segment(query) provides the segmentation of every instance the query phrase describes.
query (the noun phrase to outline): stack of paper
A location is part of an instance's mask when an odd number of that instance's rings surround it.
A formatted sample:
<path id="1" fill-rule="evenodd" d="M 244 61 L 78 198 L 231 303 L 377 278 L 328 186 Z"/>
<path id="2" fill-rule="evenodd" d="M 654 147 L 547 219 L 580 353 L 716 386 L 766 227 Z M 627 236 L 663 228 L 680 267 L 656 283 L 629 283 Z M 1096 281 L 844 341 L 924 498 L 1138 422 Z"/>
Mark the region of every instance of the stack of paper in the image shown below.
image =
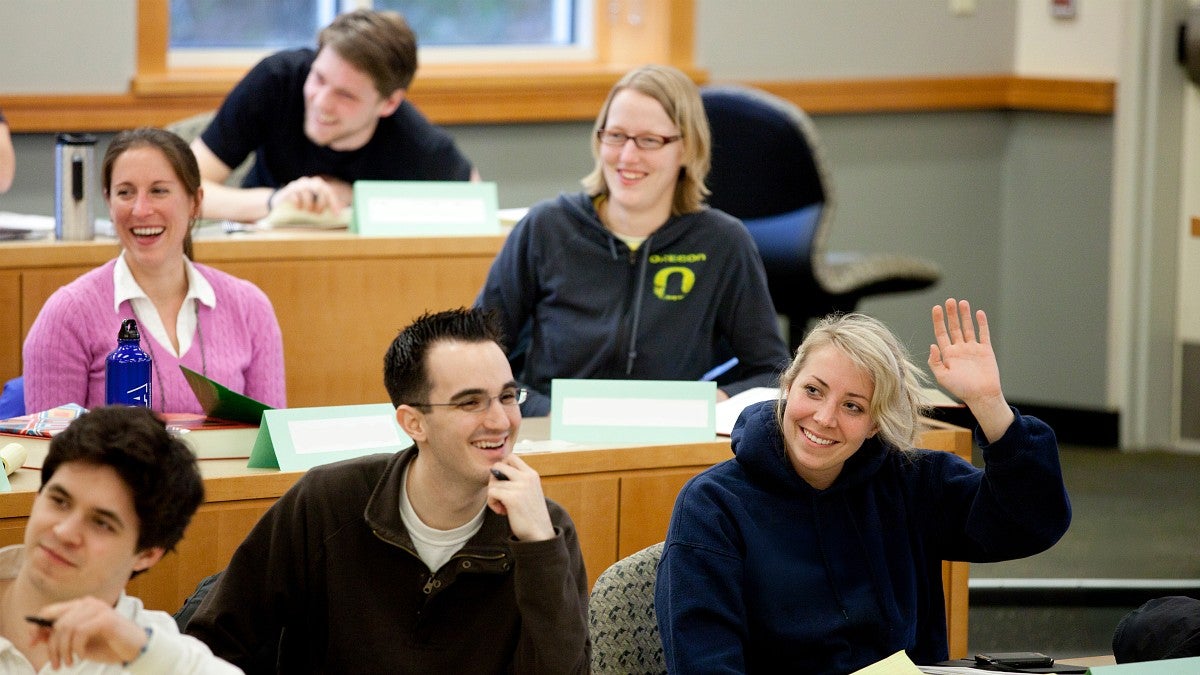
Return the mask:
<path id="1" fill-rule="evenodd" d="M 917 668 L 905 652 L 901 650 L 886 658 L 851 674 L 852 675 L 921 675 L 922 671 Z"/>
<path id="2" fill-rule="evenodd" d="M 191 448 L 197 459 L 228 459 L 249 457 L 259 431 L 259 425 L 210 417 L 201 414 L 185 413 L 166 413 L 161 415 L 166 422 L 168 430 L 178 435 Z"/>
<path id="3" fill-rule="evenodd" d="M 314 212 L 301 209 L 289 202 L 283 202 L 275 206 L 266 217 L 257 223 L 260 227 L 275 228 L 336 229 L 347 229 L 351 220 L 353 211 L 351 207 L 335 210 L 329 209 L 319 212 Z"/>
<path id="4" fill-rule="evenodd" d="M 36 239 L 51 236 L 55 228 L 55 219 L 50 216 L 33 215 L 8 212 L 0 212 L 0 240 Z"/>

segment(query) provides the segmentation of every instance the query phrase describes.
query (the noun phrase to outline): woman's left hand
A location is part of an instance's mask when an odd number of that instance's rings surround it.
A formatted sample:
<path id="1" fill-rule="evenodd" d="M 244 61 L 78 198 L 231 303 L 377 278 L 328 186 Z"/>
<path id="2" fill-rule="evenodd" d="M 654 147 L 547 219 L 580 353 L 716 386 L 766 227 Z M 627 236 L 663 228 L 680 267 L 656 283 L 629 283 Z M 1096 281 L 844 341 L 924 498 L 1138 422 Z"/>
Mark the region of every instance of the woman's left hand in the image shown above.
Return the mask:
<path id="1" fill-rule="evenodd" d="M 968 300 L 957 301 L 952 298 L 946 301 L 944 311 L 941 306 L 933 306 L 932 317 L 936 344 L 931 345 L 928 364 L 939 384 L 951 394 L 964 401 L 972 411 L 988 439 L 993 442 L 1001 437 L 1013 420 L 1013 414 L 1003 395 L 997 363 L 990 339 L 990 333 L 986 315 L 981 309 L 975 315 L 979 328 L 977 336 Z"/>

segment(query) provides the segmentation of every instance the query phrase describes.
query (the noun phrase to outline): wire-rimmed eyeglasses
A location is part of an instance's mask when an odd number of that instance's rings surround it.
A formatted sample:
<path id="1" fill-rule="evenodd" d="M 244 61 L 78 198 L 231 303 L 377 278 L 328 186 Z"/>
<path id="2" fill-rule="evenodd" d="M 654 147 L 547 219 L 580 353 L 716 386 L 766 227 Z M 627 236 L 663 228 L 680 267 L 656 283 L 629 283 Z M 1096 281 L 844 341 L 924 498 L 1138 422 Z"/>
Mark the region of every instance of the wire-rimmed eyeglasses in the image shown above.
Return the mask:
<path id="1" fill-rule="evenodd" d="M 467 395 L 456 401 L 441 403 L 409 403 L 414 407 L 451 407 L 461 412 L 474 414 L 484 412 L 490 409 L 493 400 L 497 400 L 502 406 L 517 406 L 525 402 L 528 392 L 526 388 L 507 388 L 494 397 L 479 393 Z"/>
<path id="2" fill-rule="evenodd" d="M 597 137 L 602 144 L 613 146 L 624 146 L 628 140 L 632 139 L 638 148 L 644 150 L 657 150 L 670 143 L 681 140 L 682 135 L 668 136 L 663 136 L 652 134 L 630 135 L 617 131 L 612 131 L 605 129 L 599 129 L 596 133 Z"/>

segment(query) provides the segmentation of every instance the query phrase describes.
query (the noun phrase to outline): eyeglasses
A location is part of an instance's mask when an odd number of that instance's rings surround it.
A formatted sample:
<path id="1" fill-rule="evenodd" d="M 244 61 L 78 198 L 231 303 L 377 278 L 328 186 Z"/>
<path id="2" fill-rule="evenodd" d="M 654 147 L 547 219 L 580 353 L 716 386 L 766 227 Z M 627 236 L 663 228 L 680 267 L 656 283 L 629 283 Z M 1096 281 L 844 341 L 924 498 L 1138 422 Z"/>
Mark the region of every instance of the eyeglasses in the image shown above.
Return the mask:
<path id="1" fill-rule="evenodd" d="M 613 146 L 624 146 L 628 140 L 632 139 L 638 148 L 644 150 L 657 150 L 670 143 L 681 140 L 682 135 L 668 136 L 663 136 L 651 134 L 635 135 L 629 135 L 622 132 L 601 129 L 596 132 L 597 137 L 602 144 Z"/>
<path id="2" fill-rule="evenodd" d="M 509 388 L 494 396 L 487 396 L 483 394 L 472 394 L 458 401 L 445 403 L 409 403 L 414 407 L 452 407 L 461 412 L 475 414 L 484 412 L 490 409 L 493 400 L 497 400 L 504 406 L 517 406 L 525 402 L 528 393 L 526 388 Z"/>

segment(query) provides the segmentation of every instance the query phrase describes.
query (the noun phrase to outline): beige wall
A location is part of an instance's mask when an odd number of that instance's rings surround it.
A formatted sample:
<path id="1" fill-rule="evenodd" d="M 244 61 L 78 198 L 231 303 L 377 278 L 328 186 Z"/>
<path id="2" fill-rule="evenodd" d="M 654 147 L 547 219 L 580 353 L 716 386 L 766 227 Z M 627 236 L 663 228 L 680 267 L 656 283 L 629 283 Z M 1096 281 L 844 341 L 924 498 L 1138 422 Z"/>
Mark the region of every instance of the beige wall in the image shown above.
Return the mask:
<path id="1" fill-rule="evenodd" d="M 1136 0 L 1122 0 L 1076 1 L 1076 16 L 1071 19 L 1056 19 L 1051 15 L 1049 0 L 1017 0 L 1016 27 L 1013 72 L 1019 75 L 1033 77 L 1064 77 L 1086 79 L 1118 79 L 1122 31 L 1127 27 L 1127 3 Z"/>

